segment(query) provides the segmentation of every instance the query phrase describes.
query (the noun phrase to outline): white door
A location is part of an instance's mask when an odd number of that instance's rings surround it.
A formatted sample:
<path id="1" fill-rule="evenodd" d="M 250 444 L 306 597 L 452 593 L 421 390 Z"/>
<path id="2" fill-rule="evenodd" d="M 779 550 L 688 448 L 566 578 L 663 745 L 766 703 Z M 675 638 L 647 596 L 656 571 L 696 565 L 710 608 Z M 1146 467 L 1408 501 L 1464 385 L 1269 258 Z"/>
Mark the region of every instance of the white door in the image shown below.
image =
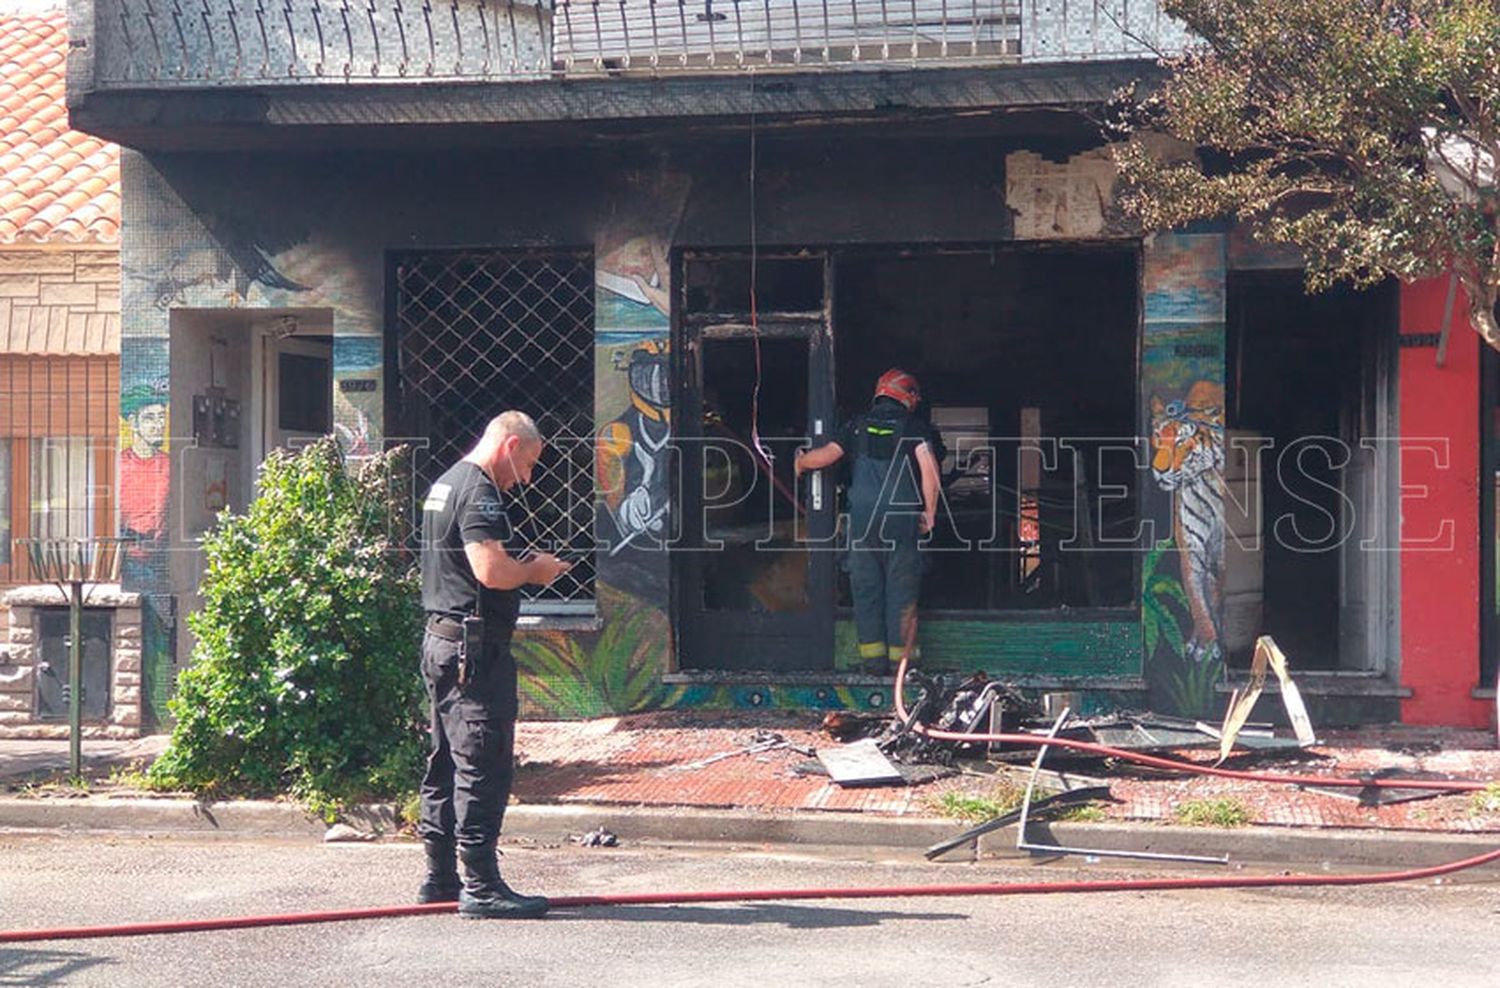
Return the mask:
<path id="1" fill-rule="evenodd" d="M 289 337 L 282 339 L 267 338 L 266 345 L 261 458 L 275 448 L 293 446 L 324 436 L 332 431 L 332 344 L 325 338 L 303 338 Z"/>

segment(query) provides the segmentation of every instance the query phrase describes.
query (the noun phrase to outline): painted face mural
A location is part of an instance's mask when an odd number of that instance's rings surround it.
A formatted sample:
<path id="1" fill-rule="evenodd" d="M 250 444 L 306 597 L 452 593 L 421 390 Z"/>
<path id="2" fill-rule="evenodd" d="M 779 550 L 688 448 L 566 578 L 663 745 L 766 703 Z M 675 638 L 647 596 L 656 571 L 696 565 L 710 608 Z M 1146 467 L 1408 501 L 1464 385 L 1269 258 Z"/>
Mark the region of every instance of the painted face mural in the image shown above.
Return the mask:
<path id="1" fill-rule="evenodd" d="M 139 383 L 125 389 L 121 396 L 122 441 L 118 467 L 120 535 L 136 541 L 126 551 L 125 563 L 130 576 L 140 579 L 153 551 L 165 541 L 170 469 L 167 434 L 168 410 L 166 379 L 146 383 Z"/>

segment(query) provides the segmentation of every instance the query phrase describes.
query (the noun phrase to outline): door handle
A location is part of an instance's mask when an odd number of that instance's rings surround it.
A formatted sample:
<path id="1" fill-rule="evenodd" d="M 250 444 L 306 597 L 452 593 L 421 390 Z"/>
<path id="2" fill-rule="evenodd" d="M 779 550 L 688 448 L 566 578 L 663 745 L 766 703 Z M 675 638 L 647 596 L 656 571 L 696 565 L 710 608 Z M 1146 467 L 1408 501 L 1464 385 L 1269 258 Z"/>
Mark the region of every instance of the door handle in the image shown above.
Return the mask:
<path id="1" fill-rule="evenodd" d="M 823 510 L 823 487 L 824 479 L 822 470 L 811 471 L 811 510 L 815 512 Z M 821 444 L 824 428 L 824 420 L 820 418 L 814 420 L 812 429 L 813 439 L 813 447 L 817 448 Z"/>

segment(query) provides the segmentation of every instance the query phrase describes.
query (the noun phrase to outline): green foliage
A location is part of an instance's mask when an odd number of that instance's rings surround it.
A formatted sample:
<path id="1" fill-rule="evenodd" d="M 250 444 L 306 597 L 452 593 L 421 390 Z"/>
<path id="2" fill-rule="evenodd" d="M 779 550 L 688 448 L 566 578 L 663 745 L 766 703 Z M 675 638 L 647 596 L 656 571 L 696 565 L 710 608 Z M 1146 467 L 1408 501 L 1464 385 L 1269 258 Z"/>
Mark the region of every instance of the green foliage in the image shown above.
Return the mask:
<path id="1" fill-rule="evenodd" d="M 1120 145 L 1116 158 L 1125 182 L 1120 204 L 1149 230 L 1173 229 L 1197 219 L 1233 217 L 1250 224 L 1258 238 L 1300 246 L 1307 260 L 1309 289 L 1319 290 L 1339 281 L 1368 286 L 1391 276 L 1406 280 L 1456 271 L 1470 298 L 1472 323 L 1492 345 L 1500 345 L 1494 312 L 1500 285 L 1500 201 L 1493 179 L 1472 163 L 1500 160 L 1500 4 L 1480 0 L 1163 0 L 1163 9 L 1180 20 L 1203 42 L 1185 57 L 1167 61 L 1170 77 L 1160 90 L 1133 99 L 1122 132 L 1143 138 Z"/>
<path id="2" fill-rule="evenodd" d="M 1089 802 L 1060 811 L 1053 816 L 1054 820 L 1061 822 L 1086 823 L 1099 823 L 1107 821 L 1107 815 L 1105 809 L 1095 802 Z"/>
<path id="3" fill-rule="evenodd" d="M 111 766 L 106 780 L 111 787 L 140 791 L 152 791 L 162 788 L 151 780 L 143 761 L 138 759 L 133 761 L 127 766 Z"/>
<path id="4" fill-rule="evenodd" d="M 519 638 L 511 646 L 516 660 L 522 689 L 551 716 L 585 719 L 661 707 L 669 694 L 660 682 L 658 664 L 651 659 L 656 644 L 666 639 L 666 632 L 651 625 L 665 620 L 658 610 L 638 604 L 606 621 L 603 629 L 588 648 L 573 634 L 547 633 Z"/>
<path id="5" fill-rule="evenodd" d="M 934 802 L 933 808 L 943 816 L 975 824 L 998 818 L 1018 810 L 1024 801 L 1025 786 L 1004 779 L 978 794 L 956 790 L 950 790 L 941 794 Z M 1066 822 L 1100 822 L 1107 818 L 1103 808 L 1092 802 L 1054 810 L 1047 815 L 1050 820 Z M 1033 800 L 1038 801 L 1057 794 L 1054 790 L 1038 787 L 1033 794 Z"/>
<path id="6" fill-rule="evenodd" d="M 1007 784 L 994 787 L 989 793 L 976 795 L 953 790 L 942 793 L 938 800 L 936 810 L 945 816 L 971 823 L 980 823 L 1002 816 L 1019 808 L 1024 798 L 1024 787 Z"/>
<path id="7" fill-rule="evenodd" d="M 1174 657 L 1181 658 L 1187 649 L 1181 625 L 1189 616 L 1189 603 L 1180 581 L 1172 572 L 1161 572 L 1163 560 L 1176 557 L 1175 540 L 1168 538 L 1159 541 L 1146 555 L 1142 566 L 1144 588 L 1142 618 L 1144 638 L 1144 658 L 1149 661 L 1153 658 L 1159 643 L 1165 643 Z"/>
<path id="8" fill-rule="evenodd" d="M 1231 797 L 1186 800 L 1175 807 L 1174 815 L 1177 822 L 1189 826 L 1231 828 L 1245 826 L 1251 822 L 1250 810 L 1238 799 Z"/>
<path id="9" fill-rule="evenodd" d="M 398 815 L 399 824 L 404 828 L 414 828 L 420 821 L 420 792 L 413 790 L 400 797 Z"/>
<path id="10" fill-rule="evenodd" d="M 1169 654 L 1166 664 L 1173 670 L 1165 682 L 1174 710 L 1185 715 L 1202 716 L 1214 708 L 1216 683 L 1222 678 L 1224 667 L 1222 661 L 1194 662 L 1185 658 L 1186 644 L 1183 627 L 1191 621 L 1187 596 L 1177 575 L 1163 566 L 1167 560 L 1176 558 L 1177 550 L 1174 538 L 1159 540 L 1143 560 L 1143 596 L 1142 619 L 1145 655 L 1148 662 L 1153 660 L 1159 646 L 1164 646 Z"/>
<path id="11" fill-rule="evenodd" d="M 1468 808 L 1468 814 L 1471 818 L 1492 815 L 1500 815 L 1500 782 L 1491 782 L 1482 790 L 1474 792 L 1469 799 Z"/>
<path id="12" fill-rule="evenodd" d="M 1215 706 L 1216 686 L 1224 675 L 1225 667 L 1222 660 L 1217 660 L 1198 662 L 1184 661 L 1171 673 L 1167 683 L 1167 688 L 1176 712 L 1184 716 L 1202 717 L 1212 712 Z"/>
<path id="13" fill-rule="evenodd" d="M 203 544 L 207 567 L 200 585 L 204 608 L 188 618 L 198 642 L 169 707 L 177 720 L 169 746 L 148 772 L 152 784 L 189 789 L 204 795 L 293 795 L 329 818 L 346 801 L 389 796 L 408 790 L 418 775 L 423 754 L 418 653 L 421 622 L 416 575 L 403 549 L 405 454 L 398 450 L 365 461 L 356 472 L 347 466 L 333 440 L 325 438 L 296 453 L 275 452 L 263 463 L 258 496 L 243 516 L 223 515 Z"/>
<path id="14" fill-rule="evenodd" d="M 936 810 L 945 816 L 976 823 L 996 818 L 1019 809 L 1025 797 L 1025 786 L 1011 780 L 1001 778 L 979 793 L 952 790 L 942 793 L 937 802 Z M 1033 795 L 1035 801 L 1054 794 L 1038 786 Z"/>

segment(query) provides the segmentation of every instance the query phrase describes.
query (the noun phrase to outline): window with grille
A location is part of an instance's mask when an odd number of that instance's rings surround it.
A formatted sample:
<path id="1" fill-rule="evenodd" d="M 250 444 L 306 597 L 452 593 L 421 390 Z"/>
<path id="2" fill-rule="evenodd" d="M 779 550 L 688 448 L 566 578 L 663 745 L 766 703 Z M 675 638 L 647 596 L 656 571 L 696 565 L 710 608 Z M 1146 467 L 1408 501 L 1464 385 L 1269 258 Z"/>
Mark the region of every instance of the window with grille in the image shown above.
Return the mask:
<path id="1" fill-rule="evenodd" d="M 37 538 L 87 538 L 92 536 L 98 490 L 94 482 L 93 443 L 89 437 L 49 437 L 31 440 L 30 501 L 31 508 L 30 535 Z"/>
<path id="2" fill-rule="evenodd" d="M 11 441 L 0 437 L 0 565 L 8 565 L 11 560 L 12 527 L 11 522 Z"/>
<path id="3" fill-rule="evenodd" d="M 508 408 L 523 410 L 534 418 L 548 445 L 529 486 L 513 496 L 530 519 L 522 531 L 537 548 L 583 554 L 571 571 L 546 588 L 527 587 L 527 613 L 591 613 L 595 596 L 593 442 L 594 414 L 594 278 L 591 252 L 448 251 L 398 254 L 394 259 L 400 427 L 416 446 L 416 490 L 425 492 L 434 479 L 471 449 L 488 420 Z"/>

